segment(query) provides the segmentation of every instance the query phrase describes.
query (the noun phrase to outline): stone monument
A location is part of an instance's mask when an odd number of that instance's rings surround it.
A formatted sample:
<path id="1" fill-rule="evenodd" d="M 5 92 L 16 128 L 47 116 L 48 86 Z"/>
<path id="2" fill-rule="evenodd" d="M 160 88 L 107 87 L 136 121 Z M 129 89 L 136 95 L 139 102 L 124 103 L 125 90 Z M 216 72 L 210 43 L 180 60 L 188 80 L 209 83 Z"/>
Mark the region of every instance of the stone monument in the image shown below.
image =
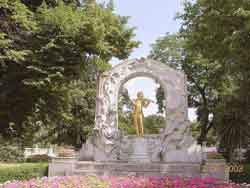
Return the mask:
<path id="1" fill-rule="evenodd" d="M 81 151 L 79 161 L 86 161 L 107 162 L 148 163 L 186 163 L 201 164 L 201 151 L 195 140 L 191 137 L 190 126 L 187 115 L 187 98 L 186 77 L 184 73 L 173 69 L 159 62 L 149 59 L 140 59 L 127 61 L 116 66 L 101 75 L 98 82 L 96 112 L 94 134 L 83 147 Z M 124 83 L 133 78 L 138 76 L 148 77 L 157 81 L 164 90 L 165 96 L 166 128 L 158 135 L 147 135 L 143 137 L 131 136 L 127 136 L 118 130 L 118 99 L 119 93 Z"/>
<path id="2" fill-rule="evenodd" d="M 201 176 L 201 172 L 202 156 L 201 147 L 197 145 L 195 139 L 191 136 L 190 123 L 187 116 L 188 109 L 187 102 L 187 94 L 186 77 L 184 73 L 171 68 L 164 64 L 150 59 L 136 59 L 126 61 L 101 74 L 98 82 L 95 121 L 94 133 L 82 147 L 78 159 L 74 162 L 70 161 L 68 168 L 72 169 L 65 174 L 86 175 L 92 174 L 97 175 L 156 175 Z M 165 108 L 166 125 L 159 135 L 146 135 L 143 137 L 128 135 L 124 135 L 118 128 L 118 99 L 119 93 L 124 83 L 131 79 L 139 76 L 148 77 L 157 81 L 164 90 L 165 96 Z"/>
<path id="3" fill-rule="evenodd" d="M 187 115 L 187 99 L 186 78 L 184 73 L 173 69 L 163 64 L 153 60 L 147 59 L 143 59 L 139 60 L 133 60 L 127 61 L 114 67 L 110 70 L 102 74 L 99 79 L 99 83 L 97 91 L 97 98 L 94 136 L 84 145 L 80 158 L 82 160 L 88 160 L 89 157 L 95 161 L 116 161 L 121 159 L 119 157 L 133 148 L 133 142 L 135 147 L 138 143 L 134 142 L 137 140 L 143 143 L 141 146 L 149 149 L 151 154 L 150 161 L 155 162 L 201 162 L 201 155 L 200 148 L 192 137 L 190 130 L 190 124 Z M 122 135 L 118 128 L 118 114 L 117 110 L 118 106 L 118 98 L 119 92 L 124 83 L 133 78 L 139 76 L 150 77 L 158 82 L 164 90 L 165 96 L 166 127 L 165 128 L 160 135 L 136 139 Z M 122 161 L 129 161 L 129 158 L 123 158 Z"/>

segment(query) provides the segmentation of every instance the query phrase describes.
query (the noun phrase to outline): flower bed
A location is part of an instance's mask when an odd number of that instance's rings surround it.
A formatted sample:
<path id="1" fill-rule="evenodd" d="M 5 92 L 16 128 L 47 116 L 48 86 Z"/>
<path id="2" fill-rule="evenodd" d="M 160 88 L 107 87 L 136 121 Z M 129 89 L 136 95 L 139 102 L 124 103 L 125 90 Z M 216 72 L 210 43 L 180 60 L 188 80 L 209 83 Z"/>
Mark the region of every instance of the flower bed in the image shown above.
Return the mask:
<path id="1" fill-rule="evenodd" d="M 32 179 L 28 181 L 19 181 L 7 182 L 1 186 L 4 188 L 64 188 L 238 188 L 241 186 L 236 184 L 230 183 L 226 183 L 220 182 L 215 179 L 211 178 L 184 178 L 174 177 L 176 178 L 170 177 L 131 177 L 103 177 L 85 176 L 87 177 L 74 176 L 70 177 L 69 176 L 65 177 L 41 178 L 36 179 Z"/>

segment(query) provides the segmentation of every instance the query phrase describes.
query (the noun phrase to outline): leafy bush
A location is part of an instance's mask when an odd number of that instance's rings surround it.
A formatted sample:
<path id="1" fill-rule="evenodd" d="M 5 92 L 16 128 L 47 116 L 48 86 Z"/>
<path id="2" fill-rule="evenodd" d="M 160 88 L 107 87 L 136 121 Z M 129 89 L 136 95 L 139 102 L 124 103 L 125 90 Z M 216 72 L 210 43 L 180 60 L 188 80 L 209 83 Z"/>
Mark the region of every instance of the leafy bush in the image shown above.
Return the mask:
<path id="1" fill-rule="evenodd" d="M 23 162 L 24 160 L 24 151 L 18 147 L 10 145 L 7 143 L 3 144 L 0 144 L 0 161 L 3 162 Z"/>
<path id="2" fill-rule="evenodd" d="M 0 182 L 4 182 L 12 180 L 27 180 L 33 178 L 47 176 L 48 172 L 48 164 L 46 163 L 34 163 L 36 164 L 28 163 L 19 163 L 15 164 L 0 164 Z"/>
<path id="3" fill-rule="evenodd" d="M 136 131 L 133 125 L 132 119 L 132 115 L 130 114 L 127 116 L 120 114 L 119 115 L 119 128 L 122 132 L 122 133 L 130 135 L 135 135 L 136 133 Z"/>
<path id="4" fill-rule="evenodd" d="M 239 173 L 234 172 L 230 172 L 230 180 L 231 180 L 236 183 L 250 183 L 250 164 L 244 164 L 243 172 Z"/>
<path id="5" fill-rule="evenodd" d="M 152 115 L 144 117 L 144 133 L 147 134 L 159 134 L 161 129 L 165 127 L 165 119 L 163 116 L 157 115 Z M 133 120 L 132 113 L 124 115 L 125 114 L 119 114 L 119 129 L 124 133 L 130 135 L 134 135 L 137 133 L 133 124 Z"/>
<path id="6" fill-rule="evenodd" d="M 144 118 L 144 124 L 145 134 L 159 134 L 161 129 L 165 128 L 165 118 L 163 116 L 159 115 L 149 115 Z"/>
<path id="7" fill-rule="evenodd" d="M 224 159 L 223 155 L 217 152 L 207 152 L 207 158 L 210 159 Z"/>
<path id="8" fill-rule="evenodd" d="M 38 153 L 37 155 L 33 155 L 29 156 L 26 160 L 26 162 L 30 163 L 43 162 L 49 162 L 51 159 L 52 158 L 45 154 L 41 154 L 39 155 Z"/>

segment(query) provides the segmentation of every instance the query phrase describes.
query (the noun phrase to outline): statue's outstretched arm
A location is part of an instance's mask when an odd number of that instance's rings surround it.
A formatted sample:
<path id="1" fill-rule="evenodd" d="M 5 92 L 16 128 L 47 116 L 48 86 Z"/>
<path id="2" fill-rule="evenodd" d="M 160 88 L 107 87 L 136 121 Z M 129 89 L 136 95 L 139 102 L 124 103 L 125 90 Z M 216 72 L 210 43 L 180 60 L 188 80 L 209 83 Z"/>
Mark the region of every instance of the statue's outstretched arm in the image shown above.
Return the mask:
<path id="1" fill-rule="evenodd" d="M 149 99 L 144 99 L 143 103 L 143 107 L 147 108 L 151 102 L 153 102 L 151 103 L 155 102 Z"/>

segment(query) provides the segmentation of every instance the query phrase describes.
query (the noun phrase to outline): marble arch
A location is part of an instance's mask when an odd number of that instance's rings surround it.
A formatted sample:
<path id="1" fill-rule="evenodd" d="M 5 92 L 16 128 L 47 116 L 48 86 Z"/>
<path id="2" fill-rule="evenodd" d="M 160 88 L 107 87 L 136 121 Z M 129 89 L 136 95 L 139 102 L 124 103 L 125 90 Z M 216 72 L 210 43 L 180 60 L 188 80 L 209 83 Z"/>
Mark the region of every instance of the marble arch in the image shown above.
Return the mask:
<path id="1" fill-rule="evenodd" d="M 188 108 L 187 104 L 186 77 L 184 73 L 173 69 L 159 62 L 149 59 L 133 59 L 120 64 L 114 67 L 100 75 L 97 90 L 95 126 L 93 133 L 83 145 L 81 150 L 76 157 L 55 157 L 49 165 L 49 176 L 72 175 L 123 176 L 171 176 L 194 177 L 213 177 L 224 181 L 228 180 L 229 174 L 226 162 L 222 160 L 217 161 L 211 160 L 206 157 L 206 153 L 201 151 L 201 148 L 191 136 L 190 125 L 187 115 Z M 146 135 L 142 137 L 121 134 L 118 129 L 117 112 L 117 107 L 119 90 L 126 81 L 137 76 L 143 76 L 150 77 L 158 81 L 164 89 L 166 106 L 166 128 L 158 135 Z"/>
<path id="2" fill-rule="evenodd" d="M 118 160 L 121 153 L 122 134 L 118 130 L 118 114 L 117 110 L 118 106 L 118 97 L 121 86 L 127 81 L 132 78 L 142 76 L 153 78 L 155 80 L 160 83 L 164 90 L 166 107 L 166 125 L 165 130 L 161 132 L 156 141 L 154 147 L 150 147 L 155 151 L 151 152 L 155 155 L 150 156 L 150 161 L 153 162 L 162 161 L 166 162 L 181 161 L 187 162 L 190 161 L 201 162 L 201 153 L 196 149 L 198 148 L 194 140 L 191 135 L 189 123 L 187 115 L 188 111 L 187 100 L 186 78 L 185 74 L 157 61 L 149 59 L 141 59 L 128 60 L 122 63 L 101 74 L 98 81 L 96 108 L 95 125 L 95 134 L 89 142 L 93 145 L 93 160 L 98 161 L 114 161 Z"/>

